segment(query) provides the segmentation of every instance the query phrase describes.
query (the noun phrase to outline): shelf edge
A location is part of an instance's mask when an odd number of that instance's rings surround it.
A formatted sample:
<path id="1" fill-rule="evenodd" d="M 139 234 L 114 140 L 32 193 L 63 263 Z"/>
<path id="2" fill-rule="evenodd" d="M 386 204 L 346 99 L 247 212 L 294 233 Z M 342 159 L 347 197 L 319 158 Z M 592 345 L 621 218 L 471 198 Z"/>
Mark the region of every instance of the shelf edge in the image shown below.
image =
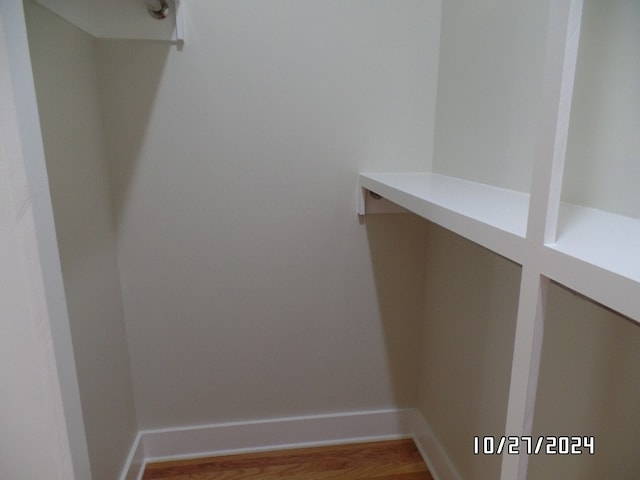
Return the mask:
<path id="1" fill-rule="evenodd" d="M 359 187 L 374 192 L 390 201 L 469 240 L 482 246 L 510 260 L 522 265 L 525 257 L 525 237 L 490 224 L 481 220 L 428 200 L 416 196 L 411 193 L 374 179 L 366 174 L 359 174 Z M 367 213 L 362 209 L 362 213 Z"/>
<path id="2" fill-rule="evenodd" d="M 635 280 L 558 250 L 554 248 L 552 243 L 544 246 L 541 265 L 542 274 L 554 281 L 600 304 L 604 307 L 616 311 L 640 324 L 640 303 L 637 298 L 640 291 L 640 283 Z"/>

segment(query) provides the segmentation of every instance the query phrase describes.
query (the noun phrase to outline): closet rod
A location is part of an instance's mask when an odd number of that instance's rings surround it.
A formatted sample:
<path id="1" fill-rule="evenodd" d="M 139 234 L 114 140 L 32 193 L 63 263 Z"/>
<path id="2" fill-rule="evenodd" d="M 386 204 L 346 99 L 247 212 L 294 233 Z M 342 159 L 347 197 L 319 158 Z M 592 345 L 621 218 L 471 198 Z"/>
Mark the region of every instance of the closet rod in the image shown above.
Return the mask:
<path id="1" fill-rule="evenodd" d="M 184 11 L 181 0 L 173 0 L 173 6 L 175 17 L 175 39 L 180 46 L 184 41 L 185 36 L 183 11 Z M 168 0 L 155 0 L 154 4 L 157 8 L 147 3 L 147 9 L 150 15 L 154 18 L 160 20 L 167 18 L 171 9 Z"/>
<path id="2" fill-rule="evenodd" d="M 148 12 L 153 18 L 161 20 L 166 18 L 168 14 L 169 10 L 169 6 L 166 0 L 159 0 L 160 5 L 158 9 L 155 9 L 151 7 L 148 7 Z"/>

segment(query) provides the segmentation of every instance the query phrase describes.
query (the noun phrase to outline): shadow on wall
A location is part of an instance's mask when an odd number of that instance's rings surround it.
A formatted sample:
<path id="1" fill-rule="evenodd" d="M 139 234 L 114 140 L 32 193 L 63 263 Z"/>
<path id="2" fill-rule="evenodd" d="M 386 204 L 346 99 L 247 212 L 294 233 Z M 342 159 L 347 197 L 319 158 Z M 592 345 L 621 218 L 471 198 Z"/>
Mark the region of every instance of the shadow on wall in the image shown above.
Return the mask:
<path id="1" fill-rule="evenodd" d="M 472 440 L 475 435 L 501 435 L 505 425 L 519 291 L 521 267 L 491 252 L 436 225 L 431 225 L 428 238 L 422 366 L 420 384 L 420 409 L 463 479 L 499 478 L 501 457 L 494 455 L 473 455 Z"/>
<path id="2" fill-rule="evenodd" d="M 390 380 L 393 387 L 394 401 L 399 408 L 416 406 L 418 399 L 418 369 L 421 347 L 421 334 L 424 310 L 425 275 L 427 221 L 413 214 L 377 214 L 364 217 L 374 276 L 379 310 L 383 328 Z"/>
<path id="3" fill-rule="evenodd" d="M 127 203 L 132 184 L 136 179 L 137 164 L 147 139 L 147 131 L 163 76 L 163 72 L 170 52 L 178 47 L 168 42 L 132 40 L 97 40 L 98 77 L 103 108 L 104 129 L 110 170 L 114 219 L 117 232 L 124 208 Z"/>
<path id="4" fill-rule="evenodd" d="M 550 288 L 545 323 L 545 331 L 533 429 L 533 435 L 579 436 L 594 437 L 593 447 L 595 454 L 590 455 L 588 446 L 581 447 L 582 455 L 538 455 L 530 459 L 528 478 L 535 480 L 553 477 L 571 479 L 591 480 L 603 478 L 632 479 L 638 478 L 640 463 L 637 453 L 640 445 L 637 433 L 640 426 L 640 418 L 636 413 L 640 395 L 640 383 L 635 367 L 640 361 L 640 327 L 634 322 L 589 300 L 562 286 L 552 284 Z"/>

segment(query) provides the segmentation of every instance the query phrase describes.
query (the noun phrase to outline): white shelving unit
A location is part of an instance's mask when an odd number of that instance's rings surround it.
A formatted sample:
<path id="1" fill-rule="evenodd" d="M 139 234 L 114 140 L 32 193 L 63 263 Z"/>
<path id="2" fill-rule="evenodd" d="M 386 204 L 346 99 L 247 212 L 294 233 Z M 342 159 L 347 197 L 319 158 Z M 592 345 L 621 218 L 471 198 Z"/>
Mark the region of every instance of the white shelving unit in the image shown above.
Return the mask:
<path id="1" fill-rule="evenodd" d="M 522 263 L 524 251 L 529 201 L 529 195 L 515 191 L 447 176 L 423 172 L 421 173 L 364 173 L 360 175 L 360 184 L 363 189 L 374 192 L 391 201 L 489 249 L 518 263 Z M 360 213 L 365 214 L 365 201 L 361 199 Z"/>
<path id="2" fill-rule="evenodd" d="M 543 94 L 530 194 L 505 189 L 432 173 L 361 173 L 359 180 L 364 197 L 370 191 L 521 265 L 522 277 L 505 433 L 509 435 L 531 435 L 540 359 L 547 290 L 551 280 L 635 321 L 640 323 L 640 220 L 603 209 L 572 204 L 564 200 L 563 177 L 568 140 L 572 134 L 570 120 L 574 87 L 579 50 L 582 22 L 597 22 L 597 18 L 583 19 L 583 0 L 563 0 L 551 3 L 548 27 Z M 527 456 L 506 456 L 502 458 L 501 480 L 527 479 Z M 359 214 L 368 213 L 362 200 Z M 618 54 L 617 61 L 624 62 L 624 56 Z M 633 73 L 639 71 L 636 58 Z M 601 158 L 602 165 L 607 165 L 608 158 Z M 579 175 L 575 170 L 566 174 Z M 638 110 L 638 104 L 629 106 Z"/>

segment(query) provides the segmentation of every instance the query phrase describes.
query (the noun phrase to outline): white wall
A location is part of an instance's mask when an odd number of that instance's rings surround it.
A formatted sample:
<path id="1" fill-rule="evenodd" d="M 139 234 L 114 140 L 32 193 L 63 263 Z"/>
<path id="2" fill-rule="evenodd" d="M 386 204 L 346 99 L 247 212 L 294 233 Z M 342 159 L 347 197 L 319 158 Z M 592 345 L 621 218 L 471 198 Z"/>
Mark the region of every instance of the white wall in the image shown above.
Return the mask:
<path id="1" fill-rule="evenodd" d="M 415 404 L 420 310 L 406 315 L 401 288 L 395 286 L 388 304 L 380 306 L 366 229 L 355 216 L 357 171 L 378 169 L 419 170 L 430 168 L 440 13 L 439 1 L 330 1 L 289 0 L 226 2 L 188 1 L 188 41 L 182 50 L 156 43 L 99 41 L 99 64 L 115 202 L 120 267 L 139 422 L 142 428 L 327 412 L 336 412 Z M 420 265 L 405 261 L 420 249 L 399 236 L 381 234 L 390 268 L 401 258 L 403 277 L 397 280 L 411 286 L 425 276 Z"/>
<path id="2" fill-rule="evenodd" d="M 65 307 L 48 191 L 28 54 L 22 3 L 2 0 L 0 6 L 0 375 L 0 478 L 50 478 L 60 480 L 89 477 L 88 460 L 69 334 L 68 318 Z"/>
<path id="3" fill-rule="evenodd" d="M 500 456 L 473 455 L 473 437 L 487 435 L 499 436 L 503 434 L 505 425 L 521 271 L 519 266 L 433 224 L 428 231 L 426 249 L 425 323 L 423 333 L 419 409 L 433 430 L 462 478 L 466 480 L 500 478 Z"/>
<path id="4" fill-rule="evenodd" d="M 31 55 L 60 255 L 67 303 L 93 480 L 112 479 L 119 475 L 137 430 L 115 247 L 115 241 L 95 63 L 95 39 L 38 5 L 26 1 L 25 5 Z"/>
<path id="5" fill-rule="evenodd" d="M 442 18 L 433 171 L 521 191 L 529 191 L 539 105 L 540 99 L 548 15 L 548 1 L 515 2 L 511 0 L 448 0 L 443 3 Z"/>
<path id="6" fill-rule="evenodd" d="M 15 137 L 15 113 L 6 57 L 2 19 L 0 15 L 0 293 L 0 397 L 2 401 L 0 411 L 0 475 L 4 478 L 73 478 L 70 451 L 61 403 L 61 399 L 55 362 L 49 343 L 52 339 L 39 332 L 38 322 L 44 320 L 33 313 L 27 277 L 28 267 L 25 263 L 25 247 L 19 241 L 28 221 L 18 222 L 20 203 L 13 198 L 12 190 L 20 183 L 17 178 L 25 173 L 15 169 L 18 159 L 8 160 L 11 153 L 20 153 L 19 137 Z M 33 451 L 40 452 L 34 458 Z M 33 236 L 34 232 L 29 229 L 29 234 Z"/>
<path id="7" fill-rule="evenodd" d="M 640 163 L 637 156 L 640 151 L 640 88 L 640 57 L 636 49 L 640 41 L 640 3 L 632 0 L 586 0 L 584 6 L 581 39 L 576 72 L 576 77 L 567 150 L 563 190 L 563 198 L 567 201 L 640 218 Z"/>
<path id="8" fill-rule="evenodd" d="M 50 343 L 51 338 L 42 332 L 39 323 L 42 319 L 33 315 L 31 300 L 27 279 L 24 246 L 20 244 L 19 229 L 26 227 L 16 225 L 16 218 L 19 214 L 11 195 L 9 166 L 4 149 L 0 148 L 0 292 L 0 373 L 0 396 L 2 400 L 0 411 L 0 477 L 5 478 L 51 478 L 61 480 L 74 478 L 66 427 L 62 410 L 58 375 Z M 0 138 L 1 148 L 7 138 Z M 2 97 L 2 107 L 7 105 Z"/>

